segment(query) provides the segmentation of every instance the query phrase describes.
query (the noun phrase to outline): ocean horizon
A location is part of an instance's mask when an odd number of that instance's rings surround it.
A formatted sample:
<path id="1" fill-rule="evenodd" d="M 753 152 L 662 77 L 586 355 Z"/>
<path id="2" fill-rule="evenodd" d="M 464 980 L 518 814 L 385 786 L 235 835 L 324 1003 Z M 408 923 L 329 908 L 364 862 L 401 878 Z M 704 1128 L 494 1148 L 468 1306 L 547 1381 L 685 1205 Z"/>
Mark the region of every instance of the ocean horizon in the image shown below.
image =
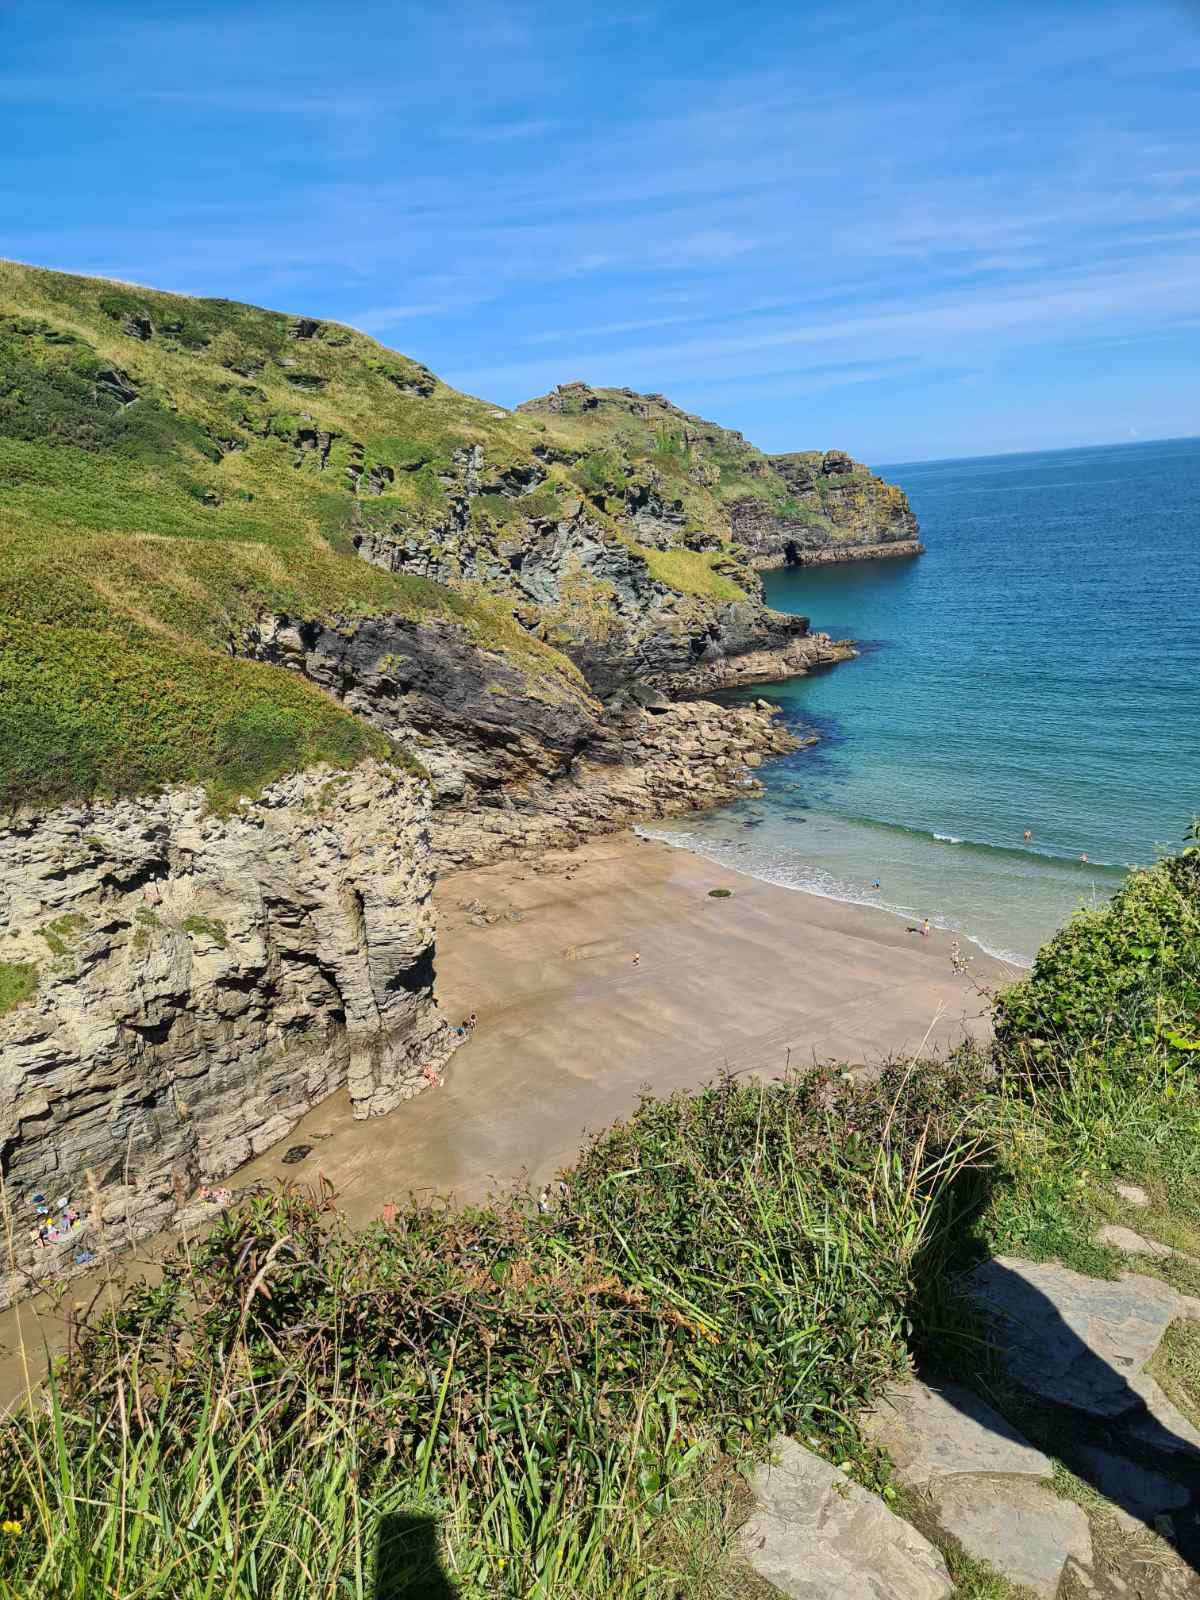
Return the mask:
<path id="1" fill-rule="evenodd" d="M 883 465 L 879 472 L 905 489 L 921 524 L 924 556 L 778 570 L 763 575 L 769 604 L 810 618 L 813 628 L 858 642 L 860 659 L 802 677 L 729 695 L 772 700 L 792 728 L 817 730 L 821 742 L 762 769 L 763 793 L 647 833 L 773 883 L 934 923 L 1017 965 L 1030 963 L 1040 944 L 1080 906 L 1106 902 L 1130 868 L 1177 848 L 1200 799 L 1200 719 L 1196 681 L 1200 650 L 1200 438 Z"/>

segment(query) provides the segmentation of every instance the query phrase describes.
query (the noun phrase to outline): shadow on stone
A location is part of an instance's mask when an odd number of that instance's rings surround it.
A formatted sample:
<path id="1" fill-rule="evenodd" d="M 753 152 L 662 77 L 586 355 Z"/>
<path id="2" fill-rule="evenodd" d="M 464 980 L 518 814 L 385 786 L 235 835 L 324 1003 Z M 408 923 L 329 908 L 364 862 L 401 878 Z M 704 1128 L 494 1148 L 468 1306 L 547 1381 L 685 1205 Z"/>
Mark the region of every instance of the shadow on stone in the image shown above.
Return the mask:
<path id="1" fill-rule="evenodd" d="M 445 1574 L 439 1553 L 437 1520 L 431 1517 L 407 1513 L 396 1513 L 382 1519 L 378 1545 L 376 1587 L 373 1600 L 457 1600 L 458 1591 Z"/>
<path id="2" fill-rule="evenodd" d="M 1022 1430 L 1114 1506 L 1120 1522 L 1151 1527 L 1165 1538 L 1192 1569 L 1200 1573 L 1200 1431 L 1177 1410 L 1146 1369 L 1171 1323 L 1194 1309 L 1169 1283 L 1129 1273 L 1116 1282 L 1090 1278 L 1059 1265 L 995 1257 L 972 1269 L 961 1282 L 967 1298 L 983 1319 L 999 1370 L 1018 1407 Z M 940 1393 L 952 1401 L 955 1387 L 946 1385 Z"/>

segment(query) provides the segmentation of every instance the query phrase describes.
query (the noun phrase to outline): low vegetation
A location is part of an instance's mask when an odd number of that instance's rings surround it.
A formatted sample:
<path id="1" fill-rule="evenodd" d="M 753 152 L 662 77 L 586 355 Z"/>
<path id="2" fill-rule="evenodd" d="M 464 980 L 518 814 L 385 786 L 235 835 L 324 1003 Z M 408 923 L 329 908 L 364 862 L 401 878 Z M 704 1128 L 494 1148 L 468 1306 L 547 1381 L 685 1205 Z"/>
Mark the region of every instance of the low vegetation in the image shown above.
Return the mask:
<path id="1" fill-rule="evenodd" d="M 1042 948 L 1029 977 L 1003 994 L 996 1009 L 996 1029 L 1001 1042 L 1022 1053 L 1034 1070 L 1042 1057 L 1051 1060 L 1065 1048 L 1099 1049 L 1136 1060 L 1141 1053 L 1162 1047 L 1183 1059 L 1200 1052 L 1200 828 L 1196 825 L 1182 853 L 1144 870 L 1134 870 L 1107 906 L 1077 912 L 1068 925 Z"/>
<path id="2" fill-rule="evenodd" d="M 38 970 L 35 964 L 0 962 L 0 1015 L 20 1004 L 37 991 Z"/>
<path id="3" fill-rule="evenodd" d="M 1200 1230 L 1200 1093 L 1194 1060 L 1158 1031 L 1109 1027 L 1113 971 L 1095 950 L 1122 947 L 1121 930 L 1150 903 L 1175 934 L 1154 945 L 1134 984 L 1141 1013 L 1174 1017 L 1191 992 L 1200 888 L 1194 846 L 1132 881 L 1107 910 L 1076 919 L 1047 948 L 1029 980 L 1001 997 L 999 1047 L 892 1065 L 870 1081 L 829 1067 L 764 1085 L 725 1080 L 701 1092 L 651 1100 L 584 1150 L 548 1213 L 519 1193 L 479 1208 L 403 1205 L 360 1233 L 343 1227 L 333 1194 L 289 1189 L 250 1196 L 164 1275 L 88 1321 L 55 1373 L 50 1406 L 17 1414 L 0 1436 L 0 1592 L 24 1596 L 282 1596 L 382 1595 L 724 1597 L 754 1593 L 735 1553 L 746 1468 L 781 1430 L 810 1441 L 870 1485 L 887 1488 L 879 1460 L 858 1445 L 855 1411 L 920 1348 L 977 1363 L 974 1329 L 947 1291 L 955 1269 L 1004 1249 L 1113 1273 L 1117 1258 L 1091 1241 L 1097 1221 L 1121 1213 L 1114 1181 L 1139 1181 L 1178 1230 Z M 1194 1340 L 1166 1345 L 1167 1381 L 1183 1405 L 1196 1405 Z M 954 1567 L 964 1597 L 1004 1594 L 984 1568 L 959 1559 Z"/>

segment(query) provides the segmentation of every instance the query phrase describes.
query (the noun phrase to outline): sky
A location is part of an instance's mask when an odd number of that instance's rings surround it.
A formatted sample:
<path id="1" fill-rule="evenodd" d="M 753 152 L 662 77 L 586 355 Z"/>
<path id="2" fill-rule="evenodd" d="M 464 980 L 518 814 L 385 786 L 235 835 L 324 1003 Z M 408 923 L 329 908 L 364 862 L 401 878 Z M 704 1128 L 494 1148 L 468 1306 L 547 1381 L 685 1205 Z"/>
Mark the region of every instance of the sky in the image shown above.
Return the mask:
<path id="1" fill-rule="evenodd" d="M 841 447 L 874 464 L 1200 433 L 1200 9 L 1188 0 L 988 0 L 730 5 L 727 0 L 442 0 L 442 4 L 273 0 L 0 0 L 0 254 L 24 261 L 349 322 L 434 368 L 446 381 L 509 406 L 572 379 L 660 392 L 774 450 Z"/>

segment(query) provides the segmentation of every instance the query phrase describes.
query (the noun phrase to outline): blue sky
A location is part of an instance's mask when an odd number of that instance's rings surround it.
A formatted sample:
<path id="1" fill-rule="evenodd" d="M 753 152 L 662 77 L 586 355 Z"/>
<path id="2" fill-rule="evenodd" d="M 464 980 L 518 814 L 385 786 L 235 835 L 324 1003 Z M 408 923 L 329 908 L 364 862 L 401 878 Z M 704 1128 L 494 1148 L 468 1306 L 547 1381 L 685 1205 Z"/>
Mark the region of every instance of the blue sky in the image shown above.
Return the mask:
<path id="1" fill-rule="evenodd" d="M 571 378 L 659 391 L 773 449 L 840 446 L 876 462 L 1200 433 L 1200 4 L 1000 0 L 826 5 L 662 0 L 409 4 L 192 0 L 0 0 L 0 254 L 44 264 L 349 321 L 430 365 L 451 383 L 510 405 Z"/>

